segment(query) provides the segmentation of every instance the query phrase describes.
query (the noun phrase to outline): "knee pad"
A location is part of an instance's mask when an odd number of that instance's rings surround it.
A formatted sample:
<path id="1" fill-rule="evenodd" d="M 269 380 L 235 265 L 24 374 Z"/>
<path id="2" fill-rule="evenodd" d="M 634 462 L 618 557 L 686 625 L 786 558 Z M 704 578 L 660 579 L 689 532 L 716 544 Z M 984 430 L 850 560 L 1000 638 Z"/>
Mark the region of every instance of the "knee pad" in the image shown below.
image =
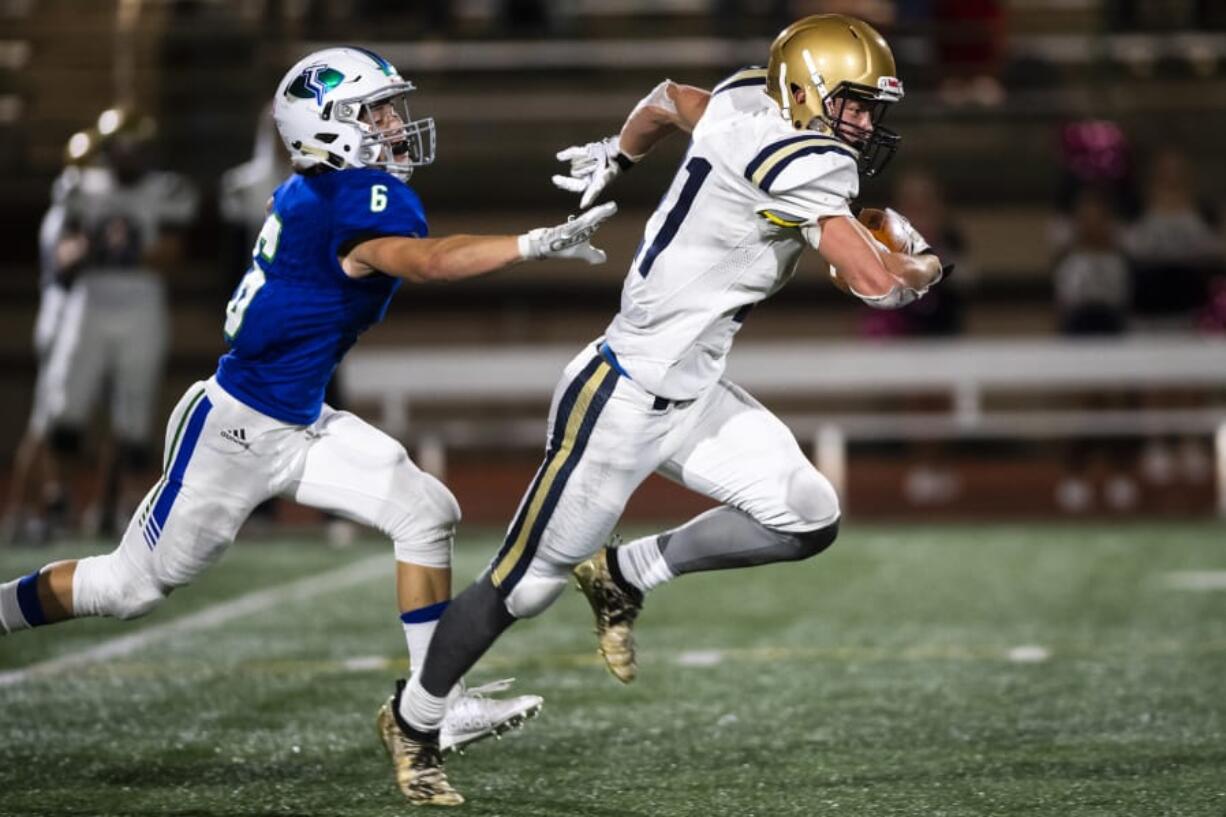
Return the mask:
<path id="1" fill-rule="evenodd" d="M 48 436 L 48 445 L 55 454 L 59 455 L 76 456 L 81 451 L 83 438 L 82 430 L 78 428 L 55 425 Z"/>
<path id="2" fill-rule="evenodd" d="M 537 572 L 534 564 L 505 597 L 505 604 L 508 611 L 517 618 L 531 618 L 546 610 L 559 596 L 567 586 L 569 571 L 551 569 L 547 572 Z"/>
<path id="3" fill-rule="evenodd" d="M 839 522 L 837 518 L 832 524 L 815 530 L 794 534 L 798 552 L 797 559 L 806 559 L 818 555 L 830 547 L 837 537 L 839 529 Z"/>
<path id="4" fill-rule="evenodd" d="M 396 560 L 433 568 L 450 568 L 455 528 L 462 516 L 458 502 L 446 486 L 434 477 L 411 466 L 406 457 L 394 482 L 395 490 L 404 492 L 402 496 L 410 498 L 405 504 L 397 503 L 393 519 L 388 519 L 387 533 L 392 537 Z"/>
<path id="5" fill-rule="evenodd" d="M 786 501 L 789 515 L 793 517 L 791 524 L 779 528 L 809 530 L 816 528 L 823 528 L 839 519 L 840 513 L 839 499 L 831 483 L 816 468 L 808 467 L 795 470 L 788 479 Z"/>
<path id="6" fill-rule="evenodd" d="M 75 615 L 109 616 L 125 620 L 140 617 L 152 611 L 165 597 L 166 593 L 153 578 L 138 571 L 116 551 L 104 556 L 90 557 L 78 561 L 73 580 L 73 603 Z"/>

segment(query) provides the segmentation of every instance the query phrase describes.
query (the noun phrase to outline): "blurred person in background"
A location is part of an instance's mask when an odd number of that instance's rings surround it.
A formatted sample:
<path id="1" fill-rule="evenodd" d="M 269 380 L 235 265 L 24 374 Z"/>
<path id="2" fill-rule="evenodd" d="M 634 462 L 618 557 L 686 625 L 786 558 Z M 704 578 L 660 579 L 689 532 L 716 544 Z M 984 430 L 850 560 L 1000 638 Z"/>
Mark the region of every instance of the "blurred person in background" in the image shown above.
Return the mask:
<path id="1" fill-rule="evenodd" d="M 41 221 L 39 233 L 39 275 L 40 299 L 33 332 L 33 347 L 38 365 L 30 418 L 15 454 L 8 501 L 3 526 L 3 540 L 13 544 L 41 544 L 66 525 L 67 519 L 67 498 L 56 460 L 47 443 L 49 421 L 48 392 L 48 358 L 61 324 L 68 295 L 67 283 L 57 259 L 57 245 L 62 234 L 65 216 L 64 199 L 79 186 L 83 168 L 96 158 L 100 137 L 95 129 L 75 133 L 65 146 L 65 167 L 51 186 L 51 205 Z"/>
<path id="2" fill-rule="evenodd" d="M 1144 331 L 1192 332 L 1212 307 L 1210 282 L 1223 270 L 1223 245 L 1218 234 L 1216 203 L 1200 197 L 1187 156 L 1179 148 L 1167 146 L 1156 153 L 1150 163 L 1143 191 L 1142 213 L 1126 232 L 1125 245 L 1136 269 L 1136 306 L 1139 313 L 1138 328 Z M 1181 489 L 1180 483 L 1191 486 L 1202 484 L 1212 476 L 1211 458 L 1202 440 L 1190 439 L 1154 439 L 1145 445 L 1141 460 L 1143 477 L 1155 486 L 1167 489 L 1165 504 L 1174 507 L 1185 501 L 1189 493 Z M 1146 398 L 1153 404 L 1174 408 L 1182 403 L 1181 396 L 1158 394 Z"/>
<path id="3" fill-rule="evenodd" d="M 1135 219 L 1140 210 L 1133 158 L 1133 150 L 1129 137 L 1119 123 L 1105 119 L 1086 119 L 1069 122 L 1060 128 L 1057 148 L 1060 162 L 1060 173 L 1057 183 L 1056 206 L 1058 215 L 1051 226 L 1050 242 L 1057 253 L 1062 253 L 1071 242 L 1073 233 L 1073 212 L 1080 201 L 1082 193 L 1088 189 L 1106 198 L 1116 216 L 1125 221 Z"/>
<path id="4" fill-rule="evenodd" d="M 1063 336 L 1076 338 L 1122 335 L 1127 330 L 1132 300 L 1132 273 L 1121 243 L 1121 232 L 1108 194 L 1086 187 L 1077 199 L 1072 214 L 1072 233 L 1069 245 L 1053 268 L 1053 279 L 1059 330 Z M 1128 472 L 1135 454 L 1130 439 L 1097 441 L 1075 440 L 1068 445 L 1065 461 L 1065 474 L 1057 485 L 1055 498 L 1058 506 L 1068 513 L 1084 513 L 1094 508 L 1097 483 L 1101 484 L 1102 498 L 1112 511 L 1125 511 L 1135 506 L 1138 496 L 1136 482 Z M 1109 409 L 1114 402 L 1100 397 L 1090 408 Z"/>
<path id="5" fill-rule="evenodd" d="M 223 173 L 219 183 L 219 210 L 223 221 L 231 231 L 231 238 L 227 240 L 223 260 L 226 274 L 232 276 L 231 289 L 243 274 L 253 245 L 266 218 L 268 203 L 277 187 L 293 172 L 289 157 L 275 128 L 271 105 L 265 105 L 258 115 L 251 158 Z"/>
<path id="6" fill-rule="evenodd" d="M 959 276 L 933 289 L 923 298 L 892 311 L 862 309 L 859 325 L 862 336 L 880 338 L 951 338 L 964 333 L 966 309 L 964 287 L 974 274 L 966 265 L 966 240 L 963 232 L 950 214 L 942 187 L 931 173 L 921 170 L 910 170 L 900 175 L 892 191 L 892 207 L 908 215 L 912 224 L 929 241 L 933 251 L 946 263 L 956 264 Z M 911 463 L 904 475 L 902 488 L 905 498 L 915 506 L 930 507 L 954 502 L 962 491 L 958 473 L 948 461 L 948 446 L 936 441 L 914 443 L 909 459 Z M 943 399 L 917 396 L 907 401 L 911 411 L 940 411 L 946 408 Z"/>
<path id="7" fill-rule="evenodd" d="M 1143 191 L 1142 208 L 1139 216 L 1126 232 L 1125 245 L 1137 268 L 1137 307 L 1146 328 L 1188 330 L 1192 325 L 1191 317 L 1207 302 L 1208 279 L 1222 266 L 1222 245 L 1215 228 L 1217 217 L 1213 205 L 1199 198 L 1186 155 L 1175 147 L 1166 147 L 1156 153 L 1150 164 Z"/>
<path id="8" fill-rule="evenodd" d="M 931 6 L 937 60 L 941 75 L 940 94 L 945 103 L 953 105 L 973 104 L 987 107 L 998 106 L 1004 102 L 1006 94 L 999 77 L 1006 54 L 1007 4 L 1001 0 L 932 0 Z"/>
<path id="9" fill-rule="evenodd" d="M 61 194 L 62 215 L 51 237 L 58 280 L 68 290 L 63 316 L 56 329 L 47 365 L 47 403 L 50 448 L 66 467 L 81 462 L 87 428 L 100 396 L 108 395 L 113 444 L 109 456 L 102 457 L 101 482 L 90 528 L 102 535 L 116 535 L 120 516 L 136 504 L 129 479 L 153 466 L 152 415 L 160 386 L 169 329 L 163 273 L 180 259 L 181 251 L 175 231 L 189 225 L 197 212 L 197 193 L 183 175 L 150 169 L 156 125 L 151 118 L 127 106 L 104 110 L 97 121 L 97 161 L 83 168 Z M 71 473 L 66 470 L 65 479 L 71 485 Z"/>

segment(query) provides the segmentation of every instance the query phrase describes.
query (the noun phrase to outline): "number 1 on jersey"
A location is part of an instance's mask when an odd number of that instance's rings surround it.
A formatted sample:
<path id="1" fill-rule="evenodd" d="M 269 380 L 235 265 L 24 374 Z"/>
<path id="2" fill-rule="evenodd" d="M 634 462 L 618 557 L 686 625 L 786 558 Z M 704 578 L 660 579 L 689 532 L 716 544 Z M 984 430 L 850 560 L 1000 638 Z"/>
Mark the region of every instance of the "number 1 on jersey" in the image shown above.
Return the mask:
<path id="1" fill-rule="evenodd" d="M 642 277 L 646 277 L 658 256 L 674 239 L 681 225 L 692 206 L 695 197 L 713 167 L 709 161 L 700 157 L 692 157 L 685 166 L 688 177 L 680 192 L 677 200 L 667 215 L 662 226 L 653 241 L 644 254 L 639 266 L 639 272 Z"/>

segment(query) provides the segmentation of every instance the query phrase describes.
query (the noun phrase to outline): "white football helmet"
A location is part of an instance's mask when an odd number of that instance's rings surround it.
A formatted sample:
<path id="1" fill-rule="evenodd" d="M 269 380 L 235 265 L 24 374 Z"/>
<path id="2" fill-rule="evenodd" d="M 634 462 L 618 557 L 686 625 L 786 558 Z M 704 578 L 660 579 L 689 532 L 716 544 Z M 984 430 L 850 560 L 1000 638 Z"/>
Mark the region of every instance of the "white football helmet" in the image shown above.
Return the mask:
<path id="1" fill-rule="evenodd" d="M 390 63 L 372 51 L 354 46 L 328 48 L 308 55 L 290 69 L 279 84 L 273 103 L 273 117 L 296 170 L 322 166 L 335 169 L 379 167 L 406 181 L 415 167 L 432 164 L 435 154 L 435 134 L 433 118 L 414 120 L 409 115 L 407 96 L 416 86 L 402 78 Z"/>

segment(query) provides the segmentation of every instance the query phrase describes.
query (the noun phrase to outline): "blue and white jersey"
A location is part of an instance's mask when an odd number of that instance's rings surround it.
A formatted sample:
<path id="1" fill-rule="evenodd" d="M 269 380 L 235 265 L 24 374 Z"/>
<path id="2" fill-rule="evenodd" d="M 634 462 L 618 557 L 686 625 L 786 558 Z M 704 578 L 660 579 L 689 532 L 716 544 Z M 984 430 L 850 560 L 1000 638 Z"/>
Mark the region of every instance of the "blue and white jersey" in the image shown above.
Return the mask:
<path id="1" fill-rule="evenodd" d="M 380 321 L 401 281 L 378 272 L 358 280 L 347 277 L 338 259 L 364 240 L 387 236 L 425 237 L 428 229 L 420 199 L 406 184 L 382 170 L 363 168 L 293 176 L 274 192 L 271 210 L 253 249 L 253 264 L 236 289 L 226 311 L 225 334 L 231 350 L 220 359 L 216 380 L 226 391 L 255 410 L 288 424 L 307 425 L 320 416 L 324 391 L 337 365 L 362 332 Z"/>
<path id="2" fill-rule="evenodd" d="M 606 340 L 629 375 L 653 395 L 675 400 L 695 399 L 722 376 L 733 339 L 750 309 L 782 287 L 790 279 L 806 242 L 801 228 L 813 228 L 826 216 L 850 216 L 849 203 L 858 193 L 857 155 L 851 147 L 823 133 L 795 130 L 766 93 L 766 70 L 748 68 L 715 87 L 682 165 L 650 220 L 623 286 L 620 311 L 606 330 Z"/>

